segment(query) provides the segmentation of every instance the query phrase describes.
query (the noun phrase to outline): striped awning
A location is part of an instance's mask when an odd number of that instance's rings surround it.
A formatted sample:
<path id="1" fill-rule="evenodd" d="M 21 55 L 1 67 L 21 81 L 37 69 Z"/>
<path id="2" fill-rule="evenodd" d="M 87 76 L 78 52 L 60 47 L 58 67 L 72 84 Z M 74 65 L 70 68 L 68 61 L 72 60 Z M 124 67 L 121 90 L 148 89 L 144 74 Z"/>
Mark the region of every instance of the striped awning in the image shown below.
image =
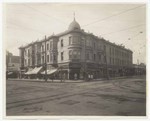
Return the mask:
<path id="1" fill-rule="evenodd" d="M 53 69 L 51 70 L 47 70 L 47 75 L 50 75 L 56 72 L 57 72 L 58 69 Z M 42 72 L 40 73 L 44 75 L 45 75 L 45 71 L 44 71 Z"/>

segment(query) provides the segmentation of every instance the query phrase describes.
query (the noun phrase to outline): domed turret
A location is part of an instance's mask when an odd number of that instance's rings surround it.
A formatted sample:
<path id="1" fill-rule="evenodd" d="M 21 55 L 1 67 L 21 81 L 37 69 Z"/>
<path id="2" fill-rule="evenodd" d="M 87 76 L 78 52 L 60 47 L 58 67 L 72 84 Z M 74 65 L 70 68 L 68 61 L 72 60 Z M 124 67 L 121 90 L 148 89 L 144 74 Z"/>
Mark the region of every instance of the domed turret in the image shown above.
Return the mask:
<path id="1" fill-rule="evenodd" d="M 74 18 L 73 22 L 70 23 L 68 30 L 72 30 L 79 29 L 80 31 L 80 26 L 78 22 L 76 22 L 75 17 Z"/>

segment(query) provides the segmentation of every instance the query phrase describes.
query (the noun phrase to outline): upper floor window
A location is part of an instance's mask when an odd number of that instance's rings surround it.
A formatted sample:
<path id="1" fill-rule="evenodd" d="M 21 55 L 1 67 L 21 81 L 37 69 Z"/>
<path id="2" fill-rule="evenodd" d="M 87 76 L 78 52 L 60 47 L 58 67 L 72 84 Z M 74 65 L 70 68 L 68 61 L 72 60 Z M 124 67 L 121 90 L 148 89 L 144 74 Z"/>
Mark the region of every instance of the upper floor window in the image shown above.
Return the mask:
<path id="1" fill-rule="evenodd" d="M 25 55 L 27 54 L 26 51 L 27 50 L 24 51 Z"/>
<path id="2" fill-rule="evenodd" d="M 26 59 L 24 60 L 25 66 L 27 64 Z"/>
<path id="3" fill-rule="evenodd" d="M 69 59 L 72 59 L 72 50 L 69 50 Z"/>
<path id="4" fill-rule="evenodd" d="M 63 39 L 61 39 L 61 47 L 63 47 Z"/>
<path id="5" fill-rule="evenodd" d="M 42 48 L 42 52 L 44 52 L 44 45 L 42 45 L 41 48 Z"/>
<path id="6" fill-rule="evenodd" d="M 112 63 L 111 60 L 111 56 L 110 59 L 110 65 Z"/>
<path id="7" fill-rule="evenodd" d="M 64 60 L 64 55 L 63 54 L 65 53 L 61 52 L 61 60 Z"/>
<path id="8" fill-rule="evenodd" d="M 69 38 L 69 45 L 73 44 L 72 43 L 72 40 L 70 36 Z"/>
<path id="9" fill-rule="evenodd" d="M 100 62 L 101 60 L 101 54 L 99 52 L 98 56 Z"/>
<path id="10" fill-rule="evenodd" d="M 49 55 L 47 55 L 47 62 L 49 62 Z"/>
<path id="11" fill-rule="evenodd" d="M 96 54 L 94 54 L 94 62 L 96 59 Z"/>
<path id="12" fill-rule="evenodd" d="M 77 51 L 73 51 L 73 56 L 75 60 L 77 57 Z"/>
<path id="13" fill-rule="evenodd" d="M 44 63 L 44 56 L 42 56 L 42 63 Z"/>
<path id="14" fill-rule="evenodd" d="M 54 57 L 53 60 L 56 61 L 56 55 L 52 56 Z"/>
<path id="15" fill-rule="evenodd" d="M 50 49 L 52 49 L 52 48 L 53 44 L 52 46 L 53 42 L 51 40 L 50 42 Z"/>
<path id="16" fill-rule="evenodd" d="M 96 45 L 94 41 L 94 50 L 96 47 Z"/>
<path id="17" fill-rule="evenodd" d="M 28 50 L 28 57 L 30 57 L 30 50 Z"/>
<path id="18" fill-rule="evenodd" d="M 106 64 L 106 56 L 104 54 L 103 59 L 103 60 Z"/>
<path id="19" fill-rule="evenodd" d="M 47 44 L 47 50 L 49 50 L 49 44 Z"/>
<path id="20" fill-rule="evenodd" d="M 51 53 L 50 57 L 50 61 L 52 61 L 53 57 Z"/>
<path id="21" fill-rule="evenodd" d="M 114 47 L 112 50 L 112 54 L 114 55 L 115 51 L 114 52 Z"/>
<path id="22" fill-rule="evenodd" d="M 106 51 L 106 46 L 104 44 L 104 51 Z"/>
<path id="23" fill-rule="evenodd" d="M 110 48 L 110 56 L 111 54 L 111 46 Z"/>
<path id="24" fill-rule="evenodd" d="M 28 64 L 30 67 L 30 59 L 28 59 Z"/>
<path id="25" fill-rule="evenodd" d="M 90 56 L 88 52 L 86 55 L 87 60 L 91 59 L 90 58 Z"/>
<path id="26" fill-rule="evenodd" d="M 81 56 L 80 50 L 70 50 L 69 53 L 69 59 L 80 59 L 80 54 Z"/>

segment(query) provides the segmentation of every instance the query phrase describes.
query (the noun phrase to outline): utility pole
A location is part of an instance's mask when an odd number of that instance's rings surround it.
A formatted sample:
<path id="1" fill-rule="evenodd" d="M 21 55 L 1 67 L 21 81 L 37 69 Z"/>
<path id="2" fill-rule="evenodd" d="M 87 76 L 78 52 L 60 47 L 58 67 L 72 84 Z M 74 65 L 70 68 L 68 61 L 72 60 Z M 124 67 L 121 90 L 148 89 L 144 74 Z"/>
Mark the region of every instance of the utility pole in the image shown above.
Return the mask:
<path id="1" fill-rule="evenodd" d="M 47 59 L 46 61 L 47 57 L 46 44 L 46 34 L 45 36 L 45 82 L 47 82 Z"/>
<path id="2" fill-rule="evenodd" d="M 84 57 L 84 79 L 86 82 L 87 78 L 87 72 L 86 59 L 86 41 L 84 37 L 83 41 L 84 39 L 84 47 L 85 51 L 84 54 L 85 52 Z"/>
<path id="3" fill-rule="evenodd" d="M 108 70 L 107 59 L 106 54 L 107 56 L 106 51 L 106 45 L 104 49 L 104 53 L 106 64 L 106 73 L 108 81 L 109 79 L 109 74 Z"/>

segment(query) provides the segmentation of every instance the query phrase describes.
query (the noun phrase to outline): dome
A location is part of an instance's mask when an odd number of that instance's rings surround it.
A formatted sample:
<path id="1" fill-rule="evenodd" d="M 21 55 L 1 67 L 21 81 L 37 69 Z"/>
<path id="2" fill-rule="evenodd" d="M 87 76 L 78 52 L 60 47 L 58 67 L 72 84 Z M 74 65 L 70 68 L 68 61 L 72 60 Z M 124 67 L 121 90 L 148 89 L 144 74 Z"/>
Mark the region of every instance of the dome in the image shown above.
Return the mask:
<path id="1" fill-rule="evenodd" d="M 78 22 L 77 23 L 75 19 L 74 18 L 73 22 L 71 22 L 68 29 L 71 30 L 80 29 L 80 26 Z"/>

